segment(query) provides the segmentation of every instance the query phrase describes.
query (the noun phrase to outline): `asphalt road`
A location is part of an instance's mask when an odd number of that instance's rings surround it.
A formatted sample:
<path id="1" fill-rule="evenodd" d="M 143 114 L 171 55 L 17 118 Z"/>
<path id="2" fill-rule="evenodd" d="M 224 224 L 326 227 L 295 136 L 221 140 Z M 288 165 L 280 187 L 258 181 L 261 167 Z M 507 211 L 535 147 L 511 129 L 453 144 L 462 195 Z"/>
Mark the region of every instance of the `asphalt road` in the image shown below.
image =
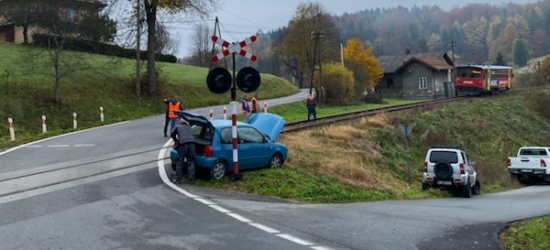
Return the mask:
<path id="1" fill-rule="evenodd" d="M 186 185 L 177 186 L 169 182 L 171 171 L 163 160 L 167 155 L 167 138 L 162 136 L 164 117 L 161 115 L 75 133 L 37 142 L 0 153 L 0 249 L 248 249 L 312 249 L 316 250 L 365 249 L 502 249 L 495 235 L 507 222 L 528 217 L 550 214 L 550 186 L 533 186 L 504 193 L 476 196 L 470 199 L 458 198 L 343 204 L 298 204 L 278 199 L 203 188 Z M 281 103 L 305 99 L 307 91 L 298 95 L 278 100 L 268 100 L 268 107 Z M 210 110 L 223 110 L 223 106 L 195 110 L 206 116 Z"/>

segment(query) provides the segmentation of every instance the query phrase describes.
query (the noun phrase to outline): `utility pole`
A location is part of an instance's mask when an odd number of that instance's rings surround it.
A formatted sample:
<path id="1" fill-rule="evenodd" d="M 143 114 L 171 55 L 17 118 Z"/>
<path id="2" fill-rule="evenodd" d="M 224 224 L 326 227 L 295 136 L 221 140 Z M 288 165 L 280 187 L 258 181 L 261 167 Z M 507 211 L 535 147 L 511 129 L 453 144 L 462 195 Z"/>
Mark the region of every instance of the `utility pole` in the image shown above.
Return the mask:
<path id="1" fill-rule="evenodd" d="M 311 33 L 311 39 L 314 39 L 314 44 L 313 59 L 311 62 L 311 68 L 310 87 L 309 94 L 312 95 L 313 83 L 314 74 L 316 63 L 316 59 L 318 48 L 317 50 L 319 38 L 319 32 L 317 31 L 315 31 Z"/>
<path id="2" fill-rule="evenodd" d="M 456 42 L 452 40 L 450 42 L 452 55 L 453 71 L 453 80 L 457 79 L 456 78 L 456 74 L 457 74 L 456 70 L 455 55 L 454 49 L 456 45 Z"/>
<path id="3" fill-rule="evenodd" d="M 136 0 L 136 14 L 137 24 L 136 45 L 136 108 L 140 109 L 141 103 L 141 69 L 140 55 L 141 51 L 140 49 L 141 27 L 141 13 L 140 0 Z"/>

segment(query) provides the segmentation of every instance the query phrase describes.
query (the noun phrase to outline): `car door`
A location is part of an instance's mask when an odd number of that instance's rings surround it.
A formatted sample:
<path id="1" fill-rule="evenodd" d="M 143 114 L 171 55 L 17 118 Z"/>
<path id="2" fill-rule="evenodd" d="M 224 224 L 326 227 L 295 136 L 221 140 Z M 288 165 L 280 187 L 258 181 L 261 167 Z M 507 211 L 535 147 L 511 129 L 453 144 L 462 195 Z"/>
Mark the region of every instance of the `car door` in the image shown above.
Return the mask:
<path id="1" fill-rule="evenodd" d="M 253 127 L 249 126 L 238 126 L 239 150 L 239 165 L 243 168 L 253 168 L 266 166 L 270 156 L 269 154 L 270 152 L 269 146 L 265 137 L 262 133 Z"/>
<path id="2" fill-rule="evenodd" d="M 475 180 L 474 175 L 474 170 L 472 166 L 471 166 L 466 153 L 461 153 L 463 160 L 464 160 L 465 170 L 469 177 L 469 178 L 471 181 Z"/>

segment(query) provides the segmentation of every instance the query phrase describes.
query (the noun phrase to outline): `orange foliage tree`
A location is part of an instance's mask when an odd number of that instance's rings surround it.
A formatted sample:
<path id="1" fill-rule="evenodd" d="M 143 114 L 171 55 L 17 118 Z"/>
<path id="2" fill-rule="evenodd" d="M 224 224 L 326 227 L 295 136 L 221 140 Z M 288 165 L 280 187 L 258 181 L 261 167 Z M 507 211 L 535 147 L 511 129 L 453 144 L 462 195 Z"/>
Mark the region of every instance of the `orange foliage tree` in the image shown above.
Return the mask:
<path id="1" fill-rule="evenodd" d="M 348 40 L 343 52 L 345 61 L 345 66 L 353 72 L 355 80 L 355 87 L 356 93 L 360 94 L 366 91 L 372 91 L 377 85 L 380 79 L 383 77 L 384 71 L 380 65 L 378 59 L 373 54 L 374 49 L 371 47 L 366 48 L 362 41 L 358 38 L 355 37 Z"/>

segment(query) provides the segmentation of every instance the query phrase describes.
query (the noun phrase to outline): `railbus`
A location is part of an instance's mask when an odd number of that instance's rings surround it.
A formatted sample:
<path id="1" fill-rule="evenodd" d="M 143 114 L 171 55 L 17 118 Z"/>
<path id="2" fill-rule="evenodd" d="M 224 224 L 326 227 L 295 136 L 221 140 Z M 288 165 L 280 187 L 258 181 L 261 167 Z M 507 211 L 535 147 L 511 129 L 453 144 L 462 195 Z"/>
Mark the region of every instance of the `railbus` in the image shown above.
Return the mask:
<path id="1" fill-rule="evenodd" d="M 488 65 L 467 65 L 465 66 L 457 66 L 456 68 L 455 87 L 457 95 L 474 95 L 489 94 L 506 91 L 512 87 L 513 81 L 513 68 L 508 66 Z"/>

